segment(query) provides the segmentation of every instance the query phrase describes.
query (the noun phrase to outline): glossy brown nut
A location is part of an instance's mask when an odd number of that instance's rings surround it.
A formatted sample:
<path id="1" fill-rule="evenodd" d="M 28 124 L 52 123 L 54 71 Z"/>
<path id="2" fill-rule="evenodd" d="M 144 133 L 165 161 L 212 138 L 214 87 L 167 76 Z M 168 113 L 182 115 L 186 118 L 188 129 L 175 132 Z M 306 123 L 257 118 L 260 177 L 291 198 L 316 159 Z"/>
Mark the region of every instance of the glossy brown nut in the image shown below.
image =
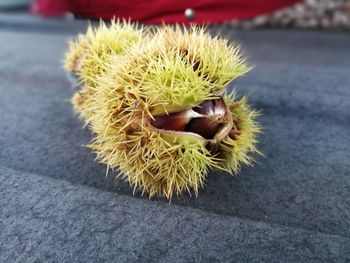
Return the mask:
<path id="1" fill-rule="evenodd" d="M 203 101 L 200 105 L 194 107 L 180 112 L 172 113 L 168 115 L 157 116 L 151 121 L 151 125 L 159 129 L 169 130 L 176 131 L 181 131 L 192 132 L 202 136 L 207 139 L 212 139 L 218 131 L 223 122 L 223 117 L 226 113 L 226 106 L 224 101 L 221 97 L 217 99 Z"/>
<path id="2" fill-rule="evenodd" d="M 201 104 L 193 108 L 193 110 L 201 114 L 208 116 L 212 116 L 214 115 L 221 116 L 225 115 L 226 109 L 226 105 L 222 97 L 221 97 L 217 99 L 203 101 Z"/>
<path id="3" fill-rule="evenodd" d="M 199 105 L 193 108 L 194 111 L 204 115 L 209 116 L 214 110 L 214 105 L 213 100 L 208 100 L 204 101 Z"/>
<path id="4" fill-rule="evenodd" d="M 169 114 L 169 115 L 156 116 L 153 121 L 151 119 L 151 124 L 155 127 L 159 129 L 169 130 L 178 131 L 183 131 L 185 130 L 185 126 L 188 124 L 191 119 L 189 116 L 190 116 L 190 112 L 188 112 L 192 110 L 185 110 L 183 111 Z"/>
<path id="5" fill-rule="evenodd" d="M 198 134 L 207 139 L 212 139 L 218 131 L 221 125 L 221 123 L 215 122 L 210 119 L 211 118 L 206 117 L 202 117 L 200 118 L 196 118 L 191 120 L 188 125 L 187 125 L 185 130 L 188 132 L 192 132 Z"/>
<path id="6" fill-rule="evenodd" d="M 213 113 L 214 111 L 214 115 L 218 115 L 222 116 L 225 115 L 227 110 L 226 105 L 222 97 L 219 98 L 215 100 L 213 100 L 214 108 Z"/>

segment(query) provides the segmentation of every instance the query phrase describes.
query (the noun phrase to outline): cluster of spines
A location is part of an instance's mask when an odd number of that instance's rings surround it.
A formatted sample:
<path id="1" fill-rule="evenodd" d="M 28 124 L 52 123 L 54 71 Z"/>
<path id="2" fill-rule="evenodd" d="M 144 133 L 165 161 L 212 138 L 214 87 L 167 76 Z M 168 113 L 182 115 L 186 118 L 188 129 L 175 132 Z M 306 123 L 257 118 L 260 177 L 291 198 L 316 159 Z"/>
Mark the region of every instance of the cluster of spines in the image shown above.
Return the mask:
<path id="1" fill-rule="evenodd" d="M 226 40 L 213 38 L 201 28 L 183 29 L 166 27 L 152 33 L 152 38 L 142 29 L 138 30 L 131 23 L 112 22 L 110 28 L 103 24 L 95 30 L 89 29 L 86 36 L 82 36 L 71 47 L 66 59 L 66 69 L 77 74 L 82 87 L 72 100 L 77 111 L 95 134 L 95 138 L 89 146 L 96 151 L 98 159 L 112 169 L 120 168 L 120 176 L 125 177 L 134 188 L 148 192 L 150 196 L 163 195 L 170 199 L 174 194 L 179 195 L 185 191 L 197 193 L 204 184 L 208 169 L 217 168 L 237 173 L 241 163 L 249 164 L 253 161 L 248 153 L 255 152 L 256 136 L 260 127 L 254 122 L 257 113 L 248 108 L 244 98 L 237 101 L 231 96 L 224 96 L 228 108 L 232 110 L 232 116 L 238 120 L 237 134 L 233 137 L 226 137 L 220 144 L 221 154 L 212 155 L 206 146 L 207 142 L 195 134 L 178 134 L 167 131 L 159 131 L 148 125 L 148 121 L 156 114 L 177 111 L 194 106 L 223 92 L 229 82 L 246 73 L 249 69 L 240 55 L 238 48 L 228 44 Z M 124 39 L 116 37 L 124 34 Z"/>
<path id="2" fill-rule="evenodd" d="M 111 61 L 114 57 L 118 59 L 122 57 L 125 52 L 129 49 L 143 41 L 146 41 L 145 35 L 145 31 L 142 27 L 138 28 L 138 25 L 127 21 L 112 20 L 109 26 L 101 21 L 98 27 L 94 28 L 89 26 L 86 34 L 79 35 L 78 40 L 70 42 L 69 46 L 69 51 L 66 56 L 64 62 L 64 66 L 67 71 L 73 73 L 75 77 L 75 84 L 79 89 L 73 97 L 73 102 L 78 113 L 87 123 L 94 113 L 92 109 L 98 106 L 95 102 L 94 96 L 100 85 L 99 78 L 109 71 L 111 66 Z"/>
<path id="3" fill-rule="evenodd" d="M 257 134 L 261 132 L 261 126 L 257 124 L 256 119 L 259 115 L 259 112 L 252 110 L 247 103 L 247 98 L 235 99 L 235 94 L 231 93 L 223 97 L 227 106 L 231 113 L 234 120 L 234 132 L 232 136 L 228 136 L 220 143 L 220 148 L 222 155 L 226 157 L 221 160 L 221 168 L 231 173 L 238 173 L 242 163 L 246 165 L 253 165 L 254 159 L 251 154 L 256 153 L 262 155 L 260 151 L 256 148 L 257 140 Z"/>

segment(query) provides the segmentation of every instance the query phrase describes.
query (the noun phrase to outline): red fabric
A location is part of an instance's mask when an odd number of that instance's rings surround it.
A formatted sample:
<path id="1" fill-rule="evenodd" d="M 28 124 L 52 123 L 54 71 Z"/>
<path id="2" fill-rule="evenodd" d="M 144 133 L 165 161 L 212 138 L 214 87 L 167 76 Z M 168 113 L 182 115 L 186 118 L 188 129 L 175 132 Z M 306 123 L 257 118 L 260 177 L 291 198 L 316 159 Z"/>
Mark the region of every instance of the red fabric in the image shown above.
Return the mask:
<path id="1" fill-rule="evenodd" d="M 295 3 L 301 0 L 199 0 L 195 1 L 173 0 L 125 0 L 121 1 L 115 0 L 35 0 L 32 6 L 33 13 L 39 14 L 45 16 L 59 16 L 69 11 L 75 15 L 91 18 L 95 18 L 110 19 L 114 17 L 129 19 L 146 23 L 187 23 L 191 22 L 195 23 L 215 23 L 233 19 L 244 19 L 265 13 L 268 13 Z M 187 8 L 191 8 L 195 10 L 195 19 L 190 21 L 184 16 L 184 12 Z"/>

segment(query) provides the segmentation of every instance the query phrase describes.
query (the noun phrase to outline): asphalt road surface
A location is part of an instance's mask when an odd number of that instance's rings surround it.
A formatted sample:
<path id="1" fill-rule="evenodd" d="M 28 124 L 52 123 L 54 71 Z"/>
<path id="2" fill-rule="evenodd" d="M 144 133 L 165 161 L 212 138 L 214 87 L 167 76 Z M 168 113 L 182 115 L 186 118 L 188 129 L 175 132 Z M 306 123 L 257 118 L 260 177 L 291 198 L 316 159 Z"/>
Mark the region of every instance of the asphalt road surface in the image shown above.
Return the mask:
<path id="1" fill-rule="evenodd" d="M 174 199 L 171 204 L 161 198 L 148 199 L 138 193 L 134 195 L 126 182 L 114 179 L 112 174 L 105 178 L 105 166 L 94 162 L 95 155 L 82 146 L 91 140 L 91 134 L 74 115 L 69 100 L 73 91 L 61 66 L 68 40 L 86 27 L 85 22 L 46 22 L 36 19 L 13 20 L 0 16 L 0 262 L 91 262 L 95 261 L 122 262 L 350 262 L 350 34 L 337 32 L 266 30 L 239 32 L 222 27 L 212 28 L 213 34 L 221 34 L 240 44 L 249 62 L 255 68 L 249 74 L 231 85 L 230 89 L 236 88 L 238 95 L 247 95 L 254 108 L 263 111 L 259 121 L 264 127 L 264 133 L 260 135 L 259 148 L 267 157 L 259 157 L 254 167 L 244 167 L 239 175 L 234 177 L 221 172 L 211 172 L 205 187 L 197 198 L 186 196 Z"/>

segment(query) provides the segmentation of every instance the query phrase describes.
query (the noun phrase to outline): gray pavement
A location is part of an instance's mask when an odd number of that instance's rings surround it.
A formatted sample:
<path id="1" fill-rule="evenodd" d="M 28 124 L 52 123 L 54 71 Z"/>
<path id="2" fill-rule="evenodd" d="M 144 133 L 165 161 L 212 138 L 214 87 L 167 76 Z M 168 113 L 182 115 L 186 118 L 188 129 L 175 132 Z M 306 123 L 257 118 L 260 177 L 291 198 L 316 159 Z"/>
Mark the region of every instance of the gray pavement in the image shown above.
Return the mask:
<path id="1" fill-rule="evenodd" d="M 188 197 L 176 198 L 171 205 L 159 197 L 151 200 L 137 193 L 134 197 L 127 183 L 105 175 L 105 167 L 94 162 L 94 155 L 81 145 L 87 144 L 91 138 L 89 131 L 81 128 L 81 123 L 73 114 L 69 100 L 73 91 L 60 65 L 69 38 L 86 26 L 80 23 L 71 27 L 57 23 L 58 33 L 36 25 L 0 27 L 0 257 L 0 261 L 66 261 L 155 262 L 159 261 L 176 262 L 346 262 L 350 260 L 350 35 L 346 33 L 268 30 L 238 32 L 219 27 L 211 29 L 241 44 L 254 70 L 231 86 L 241 95 L 250 94 L 251 104 L 263 113 L 259 120 L 265 128 L 259 147 L 267 157 L 258 157 L 258 163 L 253 167 L 244 167 L 239 175 L 234 177 L 220 172 L 212 172 L 198 198 Z"/>

